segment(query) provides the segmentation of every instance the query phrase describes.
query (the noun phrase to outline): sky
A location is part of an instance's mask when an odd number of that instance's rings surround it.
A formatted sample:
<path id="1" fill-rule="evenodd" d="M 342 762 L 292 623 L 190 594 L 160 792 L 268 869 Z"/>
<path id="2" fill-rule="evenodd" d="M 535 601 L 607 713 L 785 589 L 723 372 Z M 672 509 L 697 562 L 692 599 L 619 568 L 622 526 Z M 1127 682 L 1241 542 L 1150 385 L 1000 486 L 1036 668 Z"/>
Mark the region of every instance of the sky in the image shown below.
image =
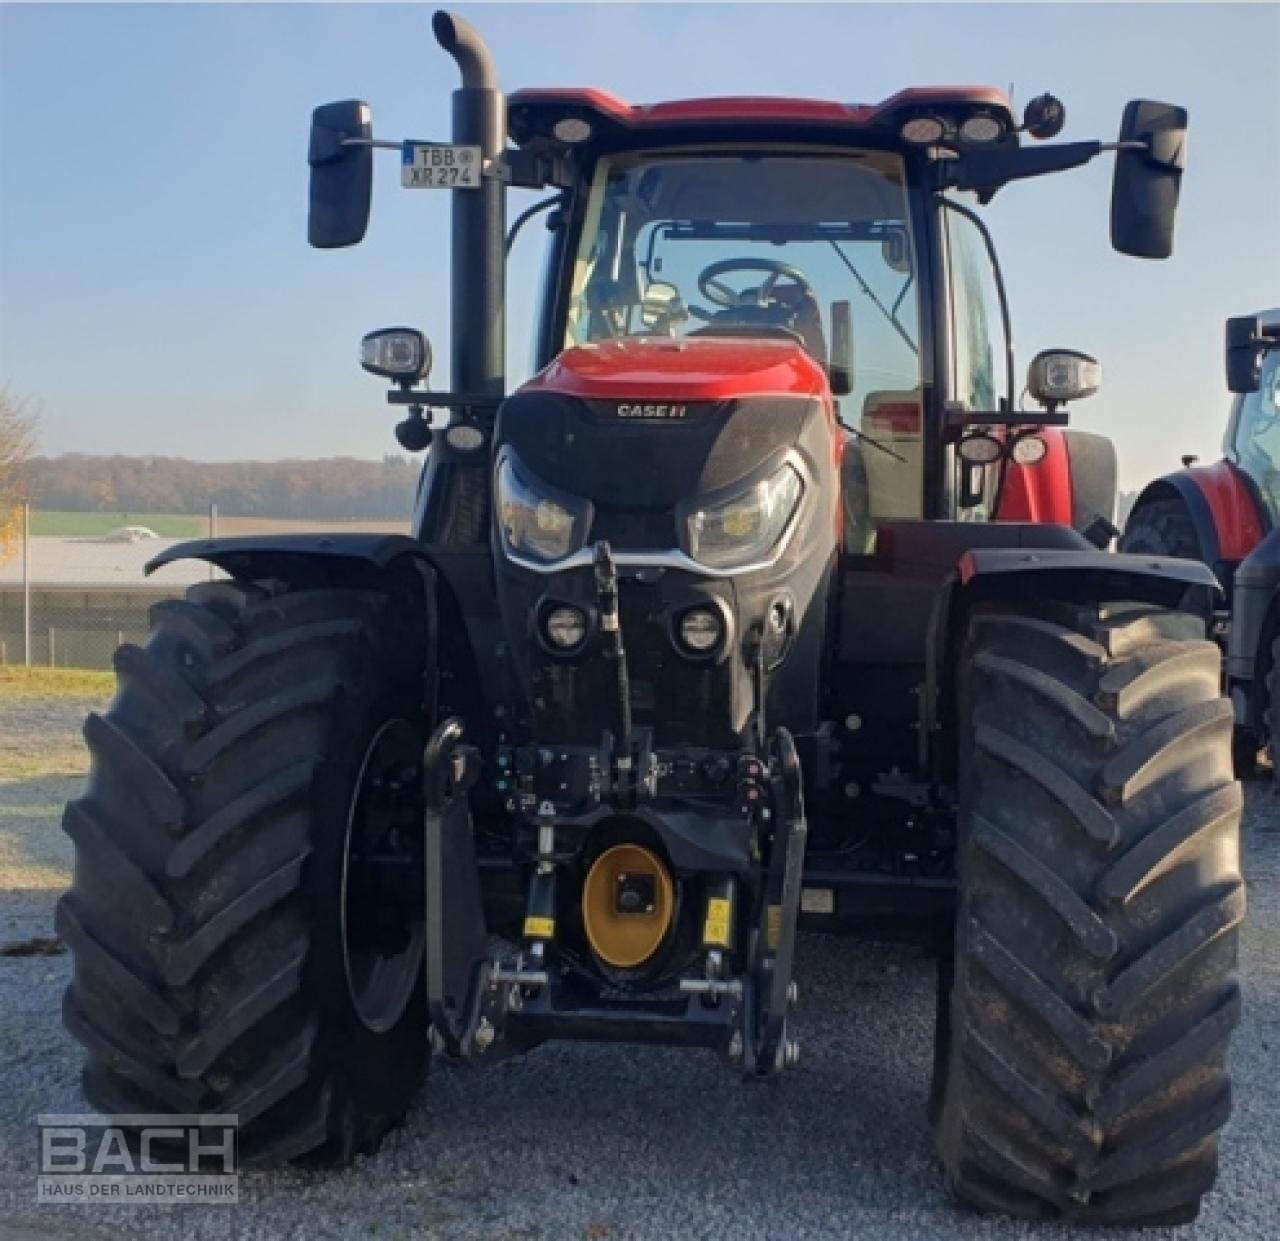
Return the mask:
<path id="1" fill-rule="evenodd" d="M 372 221 L 365 244 L 343 251 L 313 251 L 306 245 L 307 135 L 311 107 L 334 98 L 368 99 L 378 137 L 446 138 L 456 71 L 429 34 L 430 5 L 36 5 L 0 4 L 0 383 L 41 411 L 40 451 L 181 455 L 204 459 L 379 455 L 396 449 L 382 385 L 357 367 L 358 339 L 371 328 L 402 323 L 422 327 L 436 346 L 435 386 L 447 381 L 448 194 L 400 191 L 395 155 L 377 160 Z M 1075 408 L 1074 424 L 1115 438 L 1125 488 L 1177 467 L 1180 454 L 1217 455 L 1229 400 L 1223 381 L 1223 320 L 1280 302 L 1280 127 L 1275 125 L 1280 5 L 462 4 L 458 5 L 491 44 L 504 86 L 599 85 L 638 102 L 710 94 L 781 94 L 871 102 L 913 83 L 987 83 L 1013 89 L 1018 105 L 1049 89 L 1067 104 L 1065 139 L 1114 138 L 1125 100 L 1139 96 L 1178 102 L 1190 110 L 1190 148 L 1173 259 L 1162 263 L 1120 257 L 1109 248 L 1107 225 L 1111 161 L 1006 188 L 987 210 L 1009 289 L 1020 369 L 1042 347 L 1082 348 L 1103 362 L 1103 391 Z M 527 375 L 536 274 L 546 231 L 531 226 L 515 249 L 509 288 L 510 377 Z"/>

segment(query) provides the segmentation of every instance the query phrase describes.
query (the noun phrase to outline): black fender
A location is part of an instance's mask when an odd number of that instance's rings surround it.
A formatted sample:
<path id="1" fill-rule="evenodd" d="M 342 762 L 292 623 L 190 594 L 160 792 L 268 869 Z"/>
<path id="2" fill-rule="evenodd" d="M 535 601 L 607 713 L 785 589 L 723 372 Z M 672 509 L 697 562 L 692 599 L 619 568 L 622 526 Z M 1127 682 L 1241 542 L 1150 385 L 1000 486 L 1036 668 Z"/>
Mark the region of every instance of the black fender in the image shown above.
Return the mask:
<path id="1" fill-rule="evenodd" d="M 436 571 L 422 544 L 408 536 L 371 532 L 262 535 L 204 539 L 176 544 L 148 561 L 143 570 L 148 575 L 167 564 L 189 559 L 203 560 L 242 580 L 277 579 L 295 586 L 330 588 L 380 588 L 396 594 L 399 599 L 422 598 L 432 670 L 437 667 L 440 630 Z M 433 702 L 436 692 L 434 670 L 426 691 Z"/>
<path id="2" fill-rule="evenodd" d="M 1234 579 L 1226 668 L 1227 681 L 1236 710 L 1238 725 L 1261 737 L 1265 733 L 1266 681 L 1271 668 L 1271 645 L 1280 632 L 1280 529 L 1273 529 L 1237 568 Z"/>
<path id="3" fill-rule="evenodd" d="M 1050 600 L 1087 604 L 1108 601 L 1134 601 L 1193 613 L 1204 618 L 1209 637 L 1223 596 L 1221 586 L 1208 566 L 1198 561 L 1089 550 L 1002 548 L 976 548 L 966 552 L 939 591 L 931 614 L 921 706 L 919 757 L 920 767 L 946 784 L 954 778 L 955 704 L 956 669 L 970 611 L 979 604 Z"/>
<path id="4" fill-rule="evenodd" d="M 476 549 L 427 544 L 407 535 L 372 532 L 321 532 L 203 539 L 177 544 L 153 558 L 145 567 L 146 574 L 178 560 L 205 560 L 235 577 L 250 579 L 276 578 L 297 585 L 422 591 L 430 630 L 432 654 L 449 681 L 448 705 L 466 718 L 477 739 L 484 740 L 484 728 L 492 713 L 484 704 L 503 701 L 505 670 L 494 658 L 499 628 L 488 547 Z"/>
<path id="5" fill-rule="evenodd" d="M 204 560 L 238 578 L 271 578 L 319 584 L 348 584 L 386 571 L 399 557 L 411 557 L 422 564 L 430 564 L 423 544 L 405 535 L 370 532 L 346 532 L 342 533 L 308 533 L 214 538 L 178 543 L 147 562 L 143 571 L 149 575 L 164 565 L 187 559 Z"/>
<path id="6" fill-rule="evenodd" d="M 1139 494 L 1130 511 L 1130 517 L 1146 504 L 1169 499 L 1181 499 L 1186 509 L 1196 533 L 1202 559 L 1207 565 L 1218 566 L 1222 559 L 1221 546 L 1211 510 L 1202 490 L 1188 470 L 1174 472 L 1152 482 Z"/>

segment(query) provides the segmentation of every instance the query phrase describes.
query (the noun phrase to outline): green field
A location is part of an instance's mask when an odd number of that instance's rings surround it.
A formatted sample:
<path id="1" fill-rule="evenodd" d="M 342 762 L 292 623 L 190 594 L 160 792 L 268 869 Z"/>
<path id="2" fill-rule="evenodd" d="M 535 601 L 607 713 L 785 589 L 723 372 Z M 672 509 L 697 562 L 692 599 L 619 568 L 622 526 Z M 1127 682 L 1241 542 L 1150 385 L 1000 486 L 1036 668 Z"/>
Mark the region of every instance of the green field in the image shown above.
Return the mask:
<path id="1" fill-rule="evenodd" d="M 191 538 L 203 536 L 207 530 L 207 517 L 195 514 L 158 514 L 46 511 L 33 508 L 31 515 L 31 535 L 36 536 L 75 537 L 93 537 L 102 536 L 122 526 L 131 525 L 145 526 L 163 538 Z"/>
<path id="2" fill-rule="evenodd" d="M 97 697 L 104 701 L 110 697 L 115 685 L 115 673 L 108 671 L 77 669 L 45 669 L 36 667 L 0 666 L 0 702 L 27 699 L 55 699 Z"/>

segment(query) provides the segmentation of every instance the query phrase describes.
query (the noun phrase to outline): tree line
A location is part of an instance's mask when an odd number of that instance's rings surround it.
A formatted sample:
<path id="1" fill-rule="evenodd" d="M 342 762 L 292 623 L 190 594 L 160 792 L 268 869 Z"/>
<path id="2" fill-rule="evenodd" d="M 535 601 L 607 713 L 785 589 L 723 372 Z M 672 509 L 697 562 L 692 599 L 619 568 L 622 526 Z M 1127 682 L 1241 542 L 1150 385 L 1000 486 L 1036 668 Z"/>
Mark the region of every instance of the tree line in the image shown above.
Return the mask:
<path id="1" fill-rule="evenodd" d="M 99 456 L 67 453 L 57 457 L 30 457 L 25 468 L 26 491 L 33 505 L 48 510 L 125 513 L 204 513 L 214 503 L 223 516 L 397 520 L 410 514 L 420 465 L 408 458 L 388 454 L 380 461 L 340 458 L 262 462 L 205 462 L 166 457 Z"/>

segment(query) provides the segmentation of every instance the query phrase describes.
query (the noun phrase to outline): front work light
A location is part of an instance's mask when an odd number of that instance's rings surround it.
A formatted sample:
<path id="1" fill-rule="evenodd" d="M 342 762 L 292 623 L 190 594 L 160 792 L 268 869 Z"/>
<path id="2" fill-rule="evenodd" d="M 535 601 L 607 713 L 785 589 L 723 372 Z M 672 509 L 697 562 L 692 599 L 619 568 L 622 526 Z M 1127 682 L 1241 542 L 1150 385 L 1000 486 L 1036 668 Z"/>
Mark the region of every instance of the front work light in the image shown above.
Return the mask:
<path id="1" fill-rule="evenodd" d="M 590 123 L 583 119 L 575 117 L 564 117 L 555 123 L 552 130 L 554 136 L 559 140 L 567 144 L 576 144 L 588 140 L 592 135 L 593 130 Z"/>
<path id="2" fill-rule="evenodd" d="M 930 145 L 938 142 L 946 135 L 946 127 L 943 121 L 935 117 L 916 117 L 904 123 L 901 128 L 900 135 L 905 141 L 915 145 Z"/>
<path id="3" fill-rule="evenodd" d="M 1026 387 L 1033 399 L 1051 409 L 1070 401 L 1082 399 L 1097 392 L 1102 383 L 1102 371 L 1099 362 L 1087 354 L 1072 350 L 1048 350 L 1037 354 L 1029 364 Z"/>
<path id="4" fill-rule="evenodd" d="M 958 445 L 958 454 L 966 464 L 973 466 L 984 466 L 992 464 L 1000 460 L 1004 453 L 1004 446 L 1000 440 L 991 435 L 979 432 L 966 436 Z"/>
<path id="5" fill-rule="evenodd" d="M 1006 126 L 996 117 L 982 112 L 971 116 L 962 122 L 959 128 L 959 136 L 964 142 L 978 145 L 992 143 L 998 141 L 1004 136 Z"/>
<path id="6" fill-rule="evenodd" d="M 1044 439 L 1035 434 L 1024 434 L 1013 441 L 1010 450 L 1010 457 L 1017 464 L 1026 466 L 1035 464 L 1044 459 L 1048 451 L 1048 447 Z"/>
<path id="7" fill-rule="evenodd" d="M 431 365 L 431 350 L 423 332 L 410 328 L 388 328 L 369 333 L 362 339 L 360 360 L 363 368 L 368 372 L 409 385 L 427 375 Z"/>
<path id="8" fill-rule="evenodd" d="M 463 452 L 474 452 L 485 445 L 485 435 L 479 428 L 465 423 L 454 423 L 445 431 L 445 439 L 449 446 L 456 451 Z"/>

